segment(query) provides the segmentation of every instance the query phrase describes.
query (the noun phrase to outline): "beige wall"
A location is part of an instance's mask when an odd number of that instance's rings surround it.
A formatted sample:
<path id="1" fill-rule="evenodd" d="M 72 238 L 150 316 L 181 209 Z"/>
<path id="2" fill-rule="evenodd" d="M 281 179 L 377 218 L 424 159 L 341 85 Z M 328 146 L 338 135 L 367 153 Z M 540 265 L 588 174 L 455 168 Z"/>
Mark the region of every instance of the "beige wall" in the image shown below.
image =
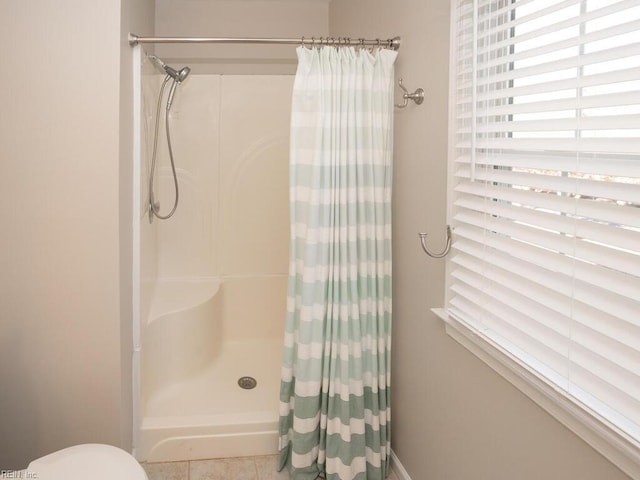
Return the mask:
<path id="1" fill-rule="evenodd" d="M 328 18 L 329 0 L 156 0 L 156 35 L 161 36 L 297 38 L 328 35 Z M 195 73 L 264 74 L 294 73 L 296 66 L 295 48 L 289 45 L 281 46 L 255 45 L 158 45 L 155 52 L 167 62 L 189 63 Z"/>
<path id="2" fill-rule="evenodd" d="M 2 114 L 0 118 L 0 201 L 3 206 L 0 242 L 0 416 L 0 468 L 22 468 L 33 458 L 76 443 L 103 442 L 126 447 L 130 442 L 130 340 L 121 351 L 122 337 L 130 339 L 130 310 L 127 295 L 121 300 L 121 287 L 127 291 L 128 247 L 121 236 L 121 220 L 127 224 L 127 194 L 120 191 L 121 181 L 120 148 L 125 153 L 130 140 L 125 134 L 120 145 L 120 118 L 132 99 L 128 93 L 120 110 L 120 65 L 123 48 L 120 2 L 42 1 L 0 2 L 0 66 Z M 127 23 L 141 15 L 129 9 L 130 0 L 122 2 Z"/>
<path id="3" fill-rule="evenodd" d="M 428 309 L 444 305 L 444 261 L 431 259 L 422 254 L 416 233 L 423 230 L 431 233 L 434 250 L 442 246 L 446 221 L 446 182 L 449 2 L 445 0 L 333 0 L 330 9 L 331 34 L 366 38 L 402 36 L 402 43 L 395 73 L 411 91 L 420 86 L 426 90 L 426 99 L 422 106 L 412 105 L 396 114 L 394 180 L 394 319 L 392 368 L 393 382 L 393 413 L 392 448 L 414 480 L 446 479 L 467 480 L 533 480 L 548 479 L 615 480 L 628 478 L 620 471 L 444 333 L 444 325 Z"/>

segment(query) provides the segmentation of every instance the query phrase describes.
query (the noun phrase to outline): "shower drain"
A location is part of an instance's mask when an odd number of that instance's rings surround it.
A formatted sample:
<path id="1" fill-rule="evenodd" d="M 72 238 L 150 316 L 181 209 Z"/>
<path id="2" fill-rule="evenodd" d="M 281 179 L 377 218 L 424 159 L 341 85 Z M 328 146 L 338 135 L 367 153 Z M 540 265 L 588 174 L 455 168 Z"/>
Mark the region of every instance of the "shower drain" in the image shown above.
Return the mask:
<path id="1" fill-rule="evenodd" d="M 256 387 L 257 383 L 256 379 L 252 377 L 248 376 L 244 376 L 239 378 L 237 384 L 243 389 L 252 389 Z"/>

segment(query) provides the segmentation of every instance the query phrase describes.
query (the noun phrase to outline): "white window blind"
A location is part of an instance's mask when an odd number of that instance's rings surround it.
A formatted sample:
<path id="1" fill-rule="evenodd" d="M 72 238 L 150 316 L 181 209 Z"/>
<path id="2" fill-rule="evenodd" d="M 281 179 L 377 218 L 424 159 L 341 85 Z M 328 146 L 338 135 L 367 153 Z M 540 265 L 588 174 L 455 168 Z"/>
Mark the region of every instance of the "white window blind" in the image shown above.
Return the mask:
<path id="1" fill-rule="evenodd" d="M 636 443 L 640 442 L 640 0 L 457 0 L 454 14 L 451 145 L 450 167 L 453 175 L 450 214 L 455 239 L 448 272 L 447 313 L 490 338 L 573 398 L 577 404 L 602 418 Z"/>

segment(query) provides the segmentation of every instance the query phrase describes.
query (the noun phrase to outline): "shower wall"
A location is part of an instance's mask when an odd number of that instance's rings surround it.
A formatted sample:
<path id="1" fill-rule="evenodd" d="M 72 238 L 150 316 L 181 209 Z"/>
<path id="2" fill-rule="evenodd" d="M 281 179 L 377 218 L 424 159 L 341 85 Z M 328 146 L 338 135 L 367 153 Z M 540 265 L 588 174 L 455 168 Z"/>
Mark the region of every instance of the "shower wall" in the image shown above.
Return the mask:
<path id="1" fill-rule="evenodd" d="M 182 85 L 171 113 L 172 139 L 181 189 L 180 206 L 171 221 L 158 222 L 158 275 L 162 277 L 262 275 L 281 275 L 286 273 L 288 264 L 288 137 L 292 76 L 241 76 L 195 75 Z M 157 196 L 166 207 L 170 207 L 174 189 L 167 160 L 166 149 L 162 149 L 160 182 Z M 160 148 L 165 146 L 165 139 L 161 138 Z"/>
<path id="2" fill-rule="evenodd" d="M 288 150 L 290 102 L 293 77 L 288 75 L 191 75 L 178 89 L 170 115 L 171 136 L 180 190 L 179 206 L 174 216 L 168 220 L 148 222 L 147 212 L 148 178 L 152 151 L 156 102 L 162 76 L 153 71 L 153 67 L 146 62 L 143 66 L 143 154 L 140 190 L 141 262 L 142 291 L 141 296 L 141 318 L 147 318 L 158 278 L 172 279 L 188 277 L 224 277 L 229 280 L 241 277 L 250 277 L 270 283 L 288 274 Z M 167 150 L 163 116 L 161 116 L 158 143 L 158 176 L 155 196 L 162 214 L 171 208 L 174 193 Z"/>
<path id="3" fill-rule="evenodd" d="M 178 89 L 170 115 L 170 131 L 180 191 L 179 204 L 173 218 L 149 222 L 146 207 L 157 97 L 163 77 L 142 62 L 142 153 L 140 182 L 140 320 L 141 354 L 139 459 L 156 461 L 215 456 L 220 453 L 217 444 L 203 442 L 209 431 L 234 436 L 216 423 L 222 416 L 227 423 L 231 414 L 250 416 L 266 430 L 256 433 L 269 440 L 260 444 L 254 454 L 271 453 L 277 412 L 277 395 L 282 339 L 285 320 L 289 233 L 288 198 L 288 160 L 290 104 L 293 76 L 284 75 L 218 75 L 193 73 Z M 155 197 L 163 214 L 172 208 L 174 193 L 162 113 L 158 141 L 158 163 Z M 258 387 L 252 394 L 238 389 L 237 376 L 258 375 Z M 183 451 L 174 446 L 179 434 L 180 445 L 189 444 Z M 183 439 L 197 438 L 197 446 Z M 229 450 L 225 453 L 235 455 L 246 452 Z"/>
<path id="4" fill-rule="evenodd" d="M 220 274 L 219 263 L 216 253 L 218 251 L 220 232 L 218 205 L 220 196 L 220 181 L 218 173 L 220 166 L 221 76 L 194 76 L 179 86 L 169 118 L 174 156 L 180 191 L 179 205 L 174 216 L 165 221 L 157 221 L 158 237 L 157 264 L 158 276 L 175 278 L 199 276 L 216 276 Z M 161 202 L 161 212 L 167 212 L 173 204 L 174 188 L 169 162 L 165 130 L 163 124 L 158 143 L 158 157 L 159 165 L 156 198 Z"/>

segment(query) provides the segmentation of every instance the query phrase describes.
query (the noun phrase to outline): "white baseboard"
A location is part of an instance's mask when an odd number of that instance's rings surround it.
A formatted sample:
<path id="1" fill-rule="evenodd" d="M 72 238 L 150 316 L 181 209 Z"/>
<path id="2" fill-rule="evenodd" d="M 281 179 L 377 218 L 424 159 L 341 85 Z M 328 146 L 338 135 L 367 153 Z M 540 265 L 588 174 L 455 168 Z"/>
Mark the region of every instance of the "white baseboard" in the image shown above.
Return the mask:
<path id="1" fill-rule="evenodd" d="M 398 480 L 411 480 L 411 478 L 401 463 L 397 456 L 393 450 L 391 450 L 391 467 L 396 475 Z"/>

